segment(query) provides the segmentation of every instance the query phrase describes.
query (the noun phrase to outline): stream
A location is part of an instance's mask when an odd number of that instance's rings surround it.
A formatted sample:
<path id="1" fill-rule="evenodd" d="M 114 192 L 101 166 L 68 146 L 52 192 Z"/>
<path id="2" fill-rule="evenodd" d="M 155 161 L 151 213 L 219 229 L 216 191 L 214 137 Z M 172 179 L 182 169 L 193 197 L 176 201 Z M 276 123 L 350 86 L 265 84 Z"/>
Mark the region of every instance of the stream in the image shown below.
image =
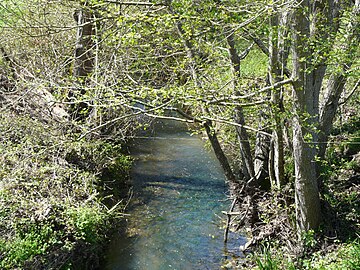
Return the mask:
<path id="1" fill-rule="evenodd" d="M 203 141 L 197 136 L 191 136 L 184 125 L 174 121 L 162 122 L 158 121 L 151 136 L 136 138 L 130 148 L 131 154 L 135 159 L 131 174 L 133 187 L 133 195 L 128 208 L 127 227 L 127 233 L 117 235 L 110 245 L 107 255 L 105 270 L 152 270 L 175 269 L 219 269 L 222 261 L 226 258 L 228 250 L 236 250 L 246 239 L 233 234 L 225 250 L 223 240 L 224 224 L 221 212 L 229 209 L 230 202 L 226 195 L 227 189 L 223 172 L 213 153 L 204 147 Z"/>

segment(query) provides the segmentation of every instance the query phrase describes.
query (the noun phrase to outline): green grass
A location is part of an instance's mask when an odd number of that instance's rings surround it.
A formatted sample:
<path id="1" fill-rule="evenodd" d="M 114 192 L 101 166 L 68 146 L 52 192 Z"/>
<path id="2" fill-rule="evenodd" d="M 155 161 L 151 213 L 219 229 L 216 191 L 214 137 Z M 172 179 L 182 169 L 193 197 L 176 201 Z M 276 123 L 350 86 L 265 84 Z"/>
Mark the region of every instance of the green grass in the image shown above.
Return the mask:
<path id="1" fill-rule="evenodd" d="M 314 254 L 310 259 L 303 261 L 303 269 L 326 270 L 355 270 L 360 269 L 360 246 L 359 242 L 351 242 L 353 243 L 344 244 L 340 245 L 338 249 L 332 252 L 322 255 L 318 253 Z"/>
<path id="2" fill-rule="evenodd" d="M 324 251 L 320 251 L 311 255 L 311 256 L 306 259 L 299 259 L 295 262 L 293 262 L 284 256 L 284 253 L 276 247 L 270 248 L 270 245 L 263 245 L 260 251 L 253 256 L 253 259 L 256 265 L 253 269 L 264 270 L 279 270 L 277 269 L 292 270 L 298 269 L 305 270 L 355 270 L 360 269 L 360 245 L 358 241 L 354 241 L 346 244 L 339 244 L 335 250 L 324 254 Z"/>
<path id="3" fill-rule="evenodd" d="M 249 53 L 247 57 L 241 62 L 241 75 L 244 77 L 259 77 L 261 78 L 266 76 L 267 72 L 267 63 L 268 59 L 266 55 L 257 49 L 252 49 Z"/>

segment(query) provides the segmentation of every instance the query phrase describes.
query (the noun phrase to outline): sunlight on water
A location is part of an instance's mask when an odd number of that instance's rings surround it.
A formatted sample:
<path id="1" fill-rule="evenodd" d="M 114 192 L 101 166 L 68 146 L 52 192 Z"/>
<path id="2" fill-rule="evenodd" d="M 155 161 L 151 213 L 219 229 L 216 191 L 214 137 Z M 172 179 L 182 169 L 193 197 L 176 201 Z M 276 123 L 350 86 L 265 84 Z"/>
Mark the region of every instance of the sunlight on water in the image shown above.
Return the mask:
<path id="1" fill-rule="evenodd" d="M 132 149 L 132 154 L 136 159 L 132 172 L 134 194 L 129 211 L 131 215 L 127 222 L 128 230 L 126 236 L 120 236 L 112 242 L 108 255 L 107 270 L 151 270 L 174 269 L 219 269 L 223 257 L 224 251 L 222 222 L 219 216 L 223 210 L 227 210 L 230 204 L 226 196 L 226 187 L 224 175 L 217 161 L 212 153 L 205 149 L 202 141 L 197 137 L 192 137 L 182 129 L 178 128 L 176 124 L 167 122 L 167 127 L 161 129 L 151 138 L 140 138 L 135 140 Z M 235 245 L 240 245 L 244 240 L 239 239 Z"/>

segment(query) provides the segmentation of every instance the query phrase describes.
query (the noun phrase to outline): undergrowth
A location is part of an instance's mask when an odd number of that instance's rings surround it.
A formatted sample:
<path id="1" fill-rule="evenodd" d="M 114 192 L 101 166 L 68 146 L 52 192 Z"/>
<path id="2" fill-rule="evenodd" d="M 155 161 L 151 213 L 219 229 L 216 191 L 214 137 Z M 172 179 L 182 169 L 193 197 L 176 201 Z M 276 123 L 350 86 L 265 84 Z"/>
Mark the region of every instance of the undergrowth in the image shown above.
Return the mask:
<path id="1" fill-rule="evenodd" d="M 123 186 L 130 163 L 130 159 L 121 154 L 120 146 L 113 146 L 101 140 L 78 140 L 63 127 L 41 122 L 28 116 L 23 116 L 9 112 L 0 114 L 0 165 L 0 269 L 78 269 L 86 261 L 90 269 L 97 266 L 103 245 L 112 226 L 121 215 L 121 208 L 114 209 L 110 208 L 121 198 L 107 195 L 116 193 L 108 183 L 116 182 L 116 186 Z M 108 198 L 105 205 L 104 197 Z"/>
<path id="2" fill-rule="evenodd" d="M 239 259 L 232 269 L 248 269 L 271 270 L 284 269 L 293 270 L 297 269 L 312 270 L 335 270 L 339 269 L 352 270 L 360 269 L 360 167 L 359 120 L 358 116 L 354 116 L 348 123 L 336 126 L 330 139 L 326 159 L 322 161 L 320 194 L 322 201 L 323 223 L 317 231 L 309 231 L 300 236 L 296 234 L 296 227 L 294 215 L 294 201 L 288 199 L 294 197 L 293 190 L 291 182 L 281 190 L 273 190 L 266 192 L 261 192 L 256 202 L 259 219 L 252 229 L 250 249 L 245 249 L 245 259 Z"/>

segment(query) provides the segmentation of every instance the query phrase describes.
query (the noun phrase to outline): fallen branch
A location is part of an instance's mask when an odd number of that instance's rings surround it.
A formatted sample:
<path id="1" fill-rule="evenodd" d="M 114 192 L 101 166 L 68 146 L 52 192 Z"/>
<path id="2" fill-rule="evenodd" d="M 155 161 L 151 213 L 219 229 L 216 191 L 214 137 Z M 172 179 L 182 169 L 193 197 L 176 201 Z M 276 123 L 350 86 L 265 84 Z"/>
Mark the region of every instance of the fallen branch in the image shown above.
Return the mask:
<path id="1" fill-rule="evenodd" d="M 235 197 L 231 205 L 229 212 L 227 212 L 223 211 L 223 213 L 227 215 L 227 221 L 224 234 L 224 243 L 227 243 L 228 238 L 228 234 L 231 221 L 231 216 L 232 216 L 234 212 L 232 212 L 234 208 L 237 201 L 237 198 Z"/>

